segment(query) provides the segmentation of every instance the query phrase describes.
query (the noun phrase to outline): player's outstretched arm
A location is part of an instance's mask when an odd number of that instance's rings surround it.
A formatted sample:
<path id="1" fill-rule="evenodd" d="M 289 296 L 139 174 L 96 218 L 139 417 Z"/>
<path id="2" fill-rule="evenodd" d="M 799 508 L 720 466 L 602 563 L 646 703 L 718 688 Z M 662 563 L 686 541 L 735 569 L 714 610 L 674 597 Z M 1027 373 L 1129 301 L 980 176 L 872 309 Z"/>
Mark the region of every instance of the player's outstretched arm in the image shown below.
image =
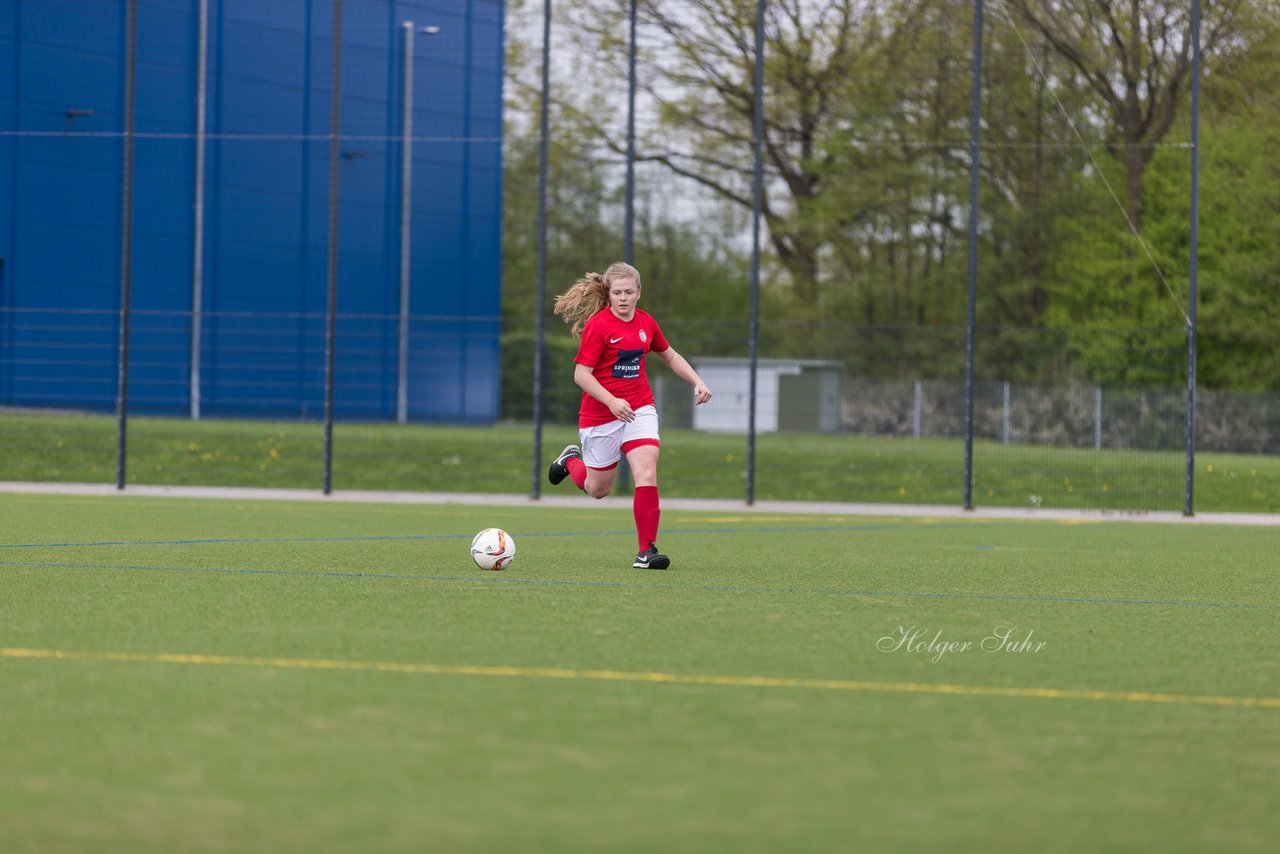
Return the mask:
<path id="1" fill-rule="evenodd" d="M 694 387 L 695 404 L 700 405 L 706 403 L 712 398 L 712 393 L 688 361 L 671 346 L 667 349 L 659 352 L 659 356 L 674 373 Z"/>

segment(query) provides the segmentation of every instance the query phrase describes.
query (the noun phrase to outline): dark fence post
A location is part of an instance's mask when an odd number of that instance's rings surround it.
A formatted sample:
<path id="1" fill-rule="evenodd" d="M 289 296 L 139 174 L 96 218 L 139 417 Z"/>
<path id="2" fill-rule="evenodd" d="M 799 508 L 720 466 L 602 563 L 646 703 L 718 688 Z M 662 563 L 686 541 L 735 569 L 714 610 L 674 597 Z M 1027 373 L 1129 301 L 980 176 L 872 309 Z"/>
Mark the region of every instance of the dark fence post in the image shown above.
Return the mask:
<path id="1" fill-rule="evenodd" d="M 749 506 L 754 503 L 756 464 L 756 411 L 758 384 L 759 300 L 760 272 L 760 234 L 763 182 L 762 139 L 763 135 L 765 26 L 766 0 L 757 0 L 755 40 L 752 215 L 752 241 L 750 299 L 749 348 L 748 438 L 745 501 Z"/>
<path id="2" fill-rule="evenodd" d="M 549 73 L 552 0 L 544 0 L 544 14 L 540 119 L 539 181 L 538 190 L 536 300 L 534 309 L 535 325 L 533 399 L 533 437 L 531 498 L 538 499 L 541 491 L 541 463 L 540 454 L 544 413 L 545 379 L 545 309 L 547 250 L 547 202 L 549 123 Z"/>
<path id="3" fill-rule="evenodd" d="M 119 316 L 117 411 L 117 489 L 124 490 L 126 483 L 127 435 L 131 282 L 132 202 L 135 82 L 136 78 L 136 0 L 128 0 L 126 32 L 124 128 L 121 245 L 121 282 Z"/>
<path id="4" fill-rule="evenodd" d="M 1191 26 L 1192 50 L 1191 105 L 1191 181 L 1189 239 L 1189 295 L 1187 345 L 1186 464 L 1184 517 L 1194 515 L 1193 497 L 1194 487 L 1195 436 L 1194 426 L 1197 354 L 1198 252 L 1199 163 L 1199 107 L 1201 59 L 1200 42 L 1201 11 L 1200 0 L 1193 0 Z"/>
<path id="5" fill-rule="evenodd" d="M 325 496 L 332 493 L 332 433 L 334 413 L 334 377 L 336 339 L 338 220 L 338 201 L 341 53 L 342 23 L 342 0 L 334 0 L 333 14 L 332 75 L 332 88 L 330 109 L 327 268 L 327 284 L 324 429 L 323 489 Z"/>
<path id="6" fill-rule="evenodd" d="M 981 73 L 983 6 L 982 0 L 975 0 L 974 5 L 970 140 L 970 182 L 968 224 L 968 278 L 964 402 L 964 461 L 963 506 L 965 510 L 972 510 L 974 402 L 973 397 L 975 349 L 978 207 L 979 172 L 978 167 L 981 108 Z"/>

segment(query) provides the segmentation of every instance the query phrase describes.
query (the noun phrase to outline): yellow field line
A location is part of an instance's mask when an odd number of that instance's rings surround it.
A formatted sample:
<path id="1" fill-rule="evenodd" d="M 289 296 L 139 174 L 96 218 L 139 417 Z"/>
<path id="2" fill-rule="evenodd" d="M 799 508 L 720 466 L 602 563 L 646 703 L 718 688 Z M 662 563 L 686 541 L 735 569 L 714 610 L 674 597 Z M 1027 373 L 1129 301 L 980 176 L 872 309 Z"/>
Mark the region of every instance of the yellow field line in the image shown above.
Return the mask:
<path id="1" fill-rule="evenodd" d="M 526 678 L 539 678 L 644 683 L 799 689 L 838 691 L 907 693 L 1046 699 L 1080 700 L 1249 707 L 1280 708 L 1280 698 L 1176 694 L 1070 689 L 981 686 L 903 682 L 885 682 L 649 672 L 507 666 L 461 665 L 421 663 L 163 653 L 148 653 L 17 648 L 0 648 L 0 659 L 43 659 L 278 668 Z"/>

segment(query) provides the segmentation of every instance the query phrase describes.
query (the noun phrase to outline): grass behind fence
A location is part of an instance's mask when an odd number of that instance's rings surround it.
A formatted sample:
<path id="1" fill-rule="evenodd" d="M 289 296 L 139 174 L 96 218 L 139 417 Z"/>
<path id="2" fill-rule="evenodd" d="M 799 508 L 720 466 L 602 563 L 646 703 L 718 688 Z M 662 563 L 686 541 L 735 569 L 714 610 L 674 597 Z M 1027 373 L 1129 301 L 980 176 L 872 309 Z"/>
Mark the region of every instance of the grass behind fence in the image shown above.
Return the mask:
<path id="1" fill-rule="evenodd" d="M 963 442 L 957 441 L 777 433 L 760 435 L 757 445 L 755 499 L 955 505 L 963 503 Z M 333 488 L 528 494 L 532 487 L 531 428 L 527 423 L 480 427 L 338 423 L 334 427 Z M 322 483 L 323 431 L 318 423 L 137 418 L 129 420 L 127 481 L 134 484 L 240 486 L 319 489 Z M 1182 453 L 1035 447 L 978 442 L 975 447 L 973 501 L 978 506 L 1176 510 L 1183 508 L 1185 459 Z M 115 482 L 116 421 L 112 417 L 9 414 L 0 417 L 0 481 Z M 663 435 L 662 491 L 667 497 L 744 498 L 747 446 L 743 435 L 667 429 Z M 1280 512 L 1280 458 L 1202 452 L 1196 456 L 1195 509 L 1201 512 Z M 576 439 L 576 428 L 564 425 L 546 426 L 538 477 L 563 445 Z"/>

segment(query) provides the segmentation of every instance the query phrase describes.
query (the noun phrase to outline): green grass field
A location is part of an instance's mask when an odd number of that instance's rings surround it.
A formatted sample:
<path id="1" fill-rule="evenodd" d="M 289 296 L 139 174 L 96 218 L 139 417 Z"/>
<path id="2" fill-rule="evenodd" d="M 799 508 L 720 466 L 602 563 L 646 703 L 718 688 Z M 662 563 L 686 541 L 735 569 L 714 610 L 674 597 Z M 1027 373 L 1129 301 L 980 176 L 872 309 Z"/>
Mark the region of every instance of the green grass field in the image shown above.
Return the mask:
<path id="1" fill-rule="evenodd" d="M 628 510 L 582 507 L 429 506 L 0 494 L 0 849 L 6 852 L 381 851 L 1272 851 L 1280 830 L 1275 791 L 1280 758 L 1280 529 L 1189 524 L 1068 523 L 665 511 L 661 544 L 674 560 L 668 572 L 629 569 L 635 542 Z M 508 528 L 519 543 L 515 565 L 501 574 L 475 570 L 466 552 L 472 533 L 490 524 Z M 1005 649 L 982 648 L 1003 627 L 1014 628 Z"/>
<path id="2" fill-rule="evenodd" d="M 763 434 L 757 444 L 755 498 L 765 500 L 961 505 L 963 501 L 963 442 L 950 440 L 915 440 L 805 434 Z M 532 429 L 528 424 L 465 428 L 412 425 L 338 423 L 334 429 L 333 488 L 526 494 L 531 490 Z M 973 503 L 980 506 L 1182 511 L 1185 506 L 1185 455 L 1177 452 L 1030 447 L 978 441 L 975 446 Z M 301 423 L 134 418 L 129 423 L 127 482 L 160 485 L 264 486 L 319 489 L 322 483 L 323 433 L 320 423 Z M 108 416 L 0 415 L 0 481 L 115 482 L 116 420 Z M 746 439 L 739 435 L 663 429 L 662 489 L 667 496 L 742 499 L 745 493 Z M 1196 456 L 1195 510 L 1202 512 L 1280 512 L 1280 457 L 1203 453 Z M 578 438 L 573 427 L 549 426 L 544 431 L 541 472 L 563 445 Z"/>

